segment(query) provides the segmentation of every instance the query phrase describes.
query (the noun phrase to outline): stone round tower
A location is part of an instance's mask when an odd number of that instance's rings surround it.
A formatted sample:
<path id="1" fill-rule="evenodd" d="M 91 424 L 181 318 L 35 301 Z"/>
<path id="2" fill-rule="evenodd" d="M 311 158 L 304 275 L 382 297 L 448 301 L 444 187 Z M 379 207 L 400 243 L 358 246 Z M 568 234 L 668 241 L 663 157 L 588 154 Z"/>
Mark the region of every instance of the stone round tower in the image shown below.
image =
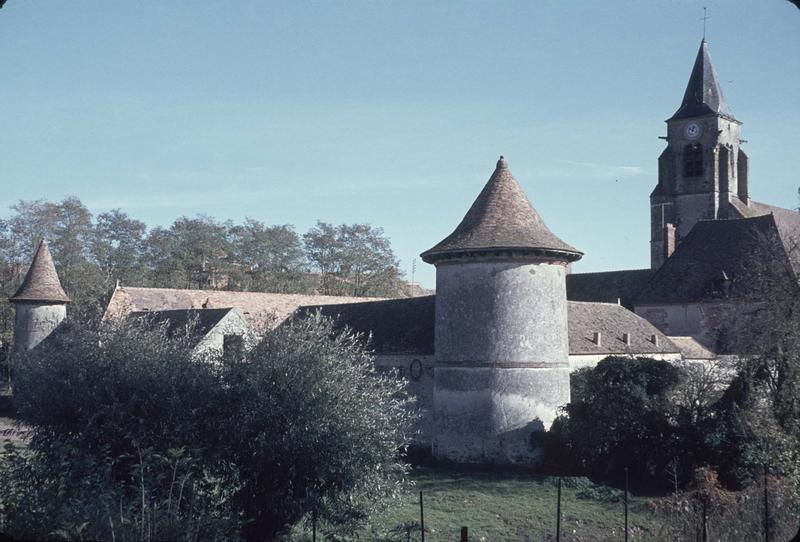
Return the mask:
<path id="1" fill-rule="evenodd" d="M 21 352 L 29 350 L 37 345 L 53 332 L 66 317 L 66 305 L 71 301 L 62 288 L 53 260 L 46 241 L 42 239 L 38 246 L 28 271 L 20 288 L 9 300 L 15 305 L 14 352 Z"/>
<path id="2" fill-rule="evenodd" d="M 549 428 L 557 413 L 557 408 L 569 401 L 568 327 L 565 277 L 567 265 L 583 254 L 562 241 L 548 229 L 509 170 L 506 160 L 501 157 L 493 174 L 455 231 L 434 247 L 421 254 L 423 261 L 436 265 L 435 358 L 433 402 L 433 452 L 435 457 L 462 462 L 489 463 L 533 463 L 540 453 L 531 445 L 532 432 Z"/>

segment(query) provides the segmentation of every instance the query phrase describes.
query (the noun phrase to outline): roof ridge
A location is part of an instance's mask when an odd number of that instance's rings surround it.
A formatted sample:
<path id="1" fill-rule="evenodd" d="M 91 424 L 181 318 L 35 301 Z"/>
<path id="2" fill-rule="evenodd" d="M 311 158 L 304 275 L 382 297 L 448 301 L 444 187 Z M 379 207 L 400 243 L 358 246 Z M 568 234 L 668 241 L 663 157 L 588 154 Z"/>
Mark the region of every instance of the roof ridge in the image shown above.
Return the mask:
<path id="1" fill-rule="evenodd" d="M 617 303 L 613 302 L 597 301 L 588 301 L 572 300 L 568 300 L 568 303 L 578 304 L 595 305 L 607 305 L 611 306 L 620 307 L 626 310 L 630 310 Z"/>
<path id="2" fill-rule="evenodd" d="M 603 271 L 594 271 L 584 272 L 570 273 L 570 275 L 591 275 L 604 274 L 615 273 L 630 272 L 647 271 L 651 271 L 651 268 L 638 268 L 634 269 L 626 269 Z"/>
<path id="3" fill-rule="evenodd" d="M 200 292 L 214 294 L 245 294 L 249 295 L 254 294 L 259 295 L 284 296 L 296 296 L 303 297 L 324 298 L 351 299 L 359 299 L 382 300 L 391 298 L 334 295 L 318 294 L 296 293 L 274 292 L 245 291 L 239 290 L 198 289 L 190 288 L 142 287 L 144 286 L 119 286 L 117 290 L 150 290 L 180 292 Z"/>

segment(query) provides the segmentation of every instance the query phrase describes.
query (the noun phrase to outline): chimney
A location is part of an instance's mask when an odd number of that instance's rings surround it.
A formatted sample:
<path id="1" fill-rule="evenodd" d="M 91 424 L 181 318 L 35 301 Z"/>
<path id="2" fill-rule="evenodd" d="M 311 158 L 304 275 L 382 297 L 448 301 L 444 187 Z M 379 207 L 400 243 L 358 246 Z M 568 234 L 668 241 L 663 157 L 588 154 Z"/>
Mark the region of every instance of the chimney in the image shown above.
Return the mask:
<path id="1" fill-rule="evenodd" d="M 623 333 L 622 338 L 622 339 L 625 344 L 625 345 L 630 346 L 631 342 L 631 337 L 629 333 Z"/>
<path id="2" fill-rule="evenodd" d="M 668 259 L 675 250 L 676 240 L 675 226 L 671 223 L 667 223 L 664 227 L 664 260 Z"/>
<path id="3" fill-rule="evenodd" d="M 592 341 L 598 346 L 600 346 L 601 342 L 601 332 L 597 331 L 593 332 L 593 336 Z"/>
<path id="4" fill-rule="evenodd" d="M 652 334 L 651 337 L 651 341 L 657 348 L 659 345 L 659 339 L 657 335 L 656 334 Z"/>

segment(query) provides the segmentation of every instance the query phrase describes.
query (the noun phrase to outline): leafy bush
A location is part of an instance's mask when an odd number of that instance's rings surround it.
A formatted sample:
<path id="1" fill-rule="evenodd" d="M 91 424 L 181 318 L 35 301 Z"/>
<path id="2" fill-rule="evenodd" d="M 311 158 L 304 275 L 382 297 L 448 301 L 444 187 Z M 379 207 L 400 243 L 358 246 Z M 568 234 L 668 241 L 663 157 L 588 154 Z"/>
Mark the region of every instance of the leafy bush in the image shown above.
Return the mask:
<path id="1" fill-rule="evenodd" d="M 680 368 L 663 361 L 643 358 L 608 357 L 595 367 L 578 371 L 572 375 L 572 400 L 564 409 L 564 413 L 554 423 L 546 439 L 545 452 L 549 457 L 546 461 L 549 466 L 560 465 L 578 473 L 585 473 L 601 478 L 620 477 L 625 466 L 640 479 L 660 476 L 665 465 L 681 450 L 683 439 L 676 422 L 677 411 L 669 398 L 684 376 Z"/>
<path id="2" fill-rule="evenodd" d="M 107 454 L 91 455 L 68 443 L 56 442 L 44 452 L 23 450 L 9 444 L 0 455 L 0 490 L 3 494 L 0 509 L 0 531 L 35 539 L 144 540 L 197 540 L 201 534 L 203 539 L 219 540 L 237 538 L 238 522 L 224 499 L 218 497 L 223 487 L 182 449 L 170 450 L 166 456 L 144 449 L 132 464 L 128 478 L 114 476 L 118 460 Z"/>
<path id="3" fill-rule="evenodd" d="M 279 327 L 250 353 L 246 362 L 229 366 L 224 378 L 226 388 L 235 392 L 229 395 L 228 407 L 235 416 L 229 428 L 235 432 L 229 438 L 238 444 L 230 452 L 239 474 L 241 487 L 234 497 L 237 505 L 251 521 L 245 528 L 248 538 L 267 540 L 283 526 L 294 524 L 309 512 L 338 529 L 355 525 L 379 509 L 386 500 L 400 495 L 407 466 L 398 461 L 398 450 L 407 447 L 412 419 L 403 382 L 390 375 L 381 375 L 375 370 L 372 358 L 363 348 L 359 337 L 349 332 L 335 332 L 331 321 L 317 314 Z"/>
<path id="4" fill-rule="evenodd" d="M 346 331 L 337 333 L 329 320 L 317 315 L 278 328 L 242 360 L 223 364 L 194 357 L 189 336 L 168 337 L 164 330 L 137 322 L 99 325 L 71 322 L 45 344 L 15 360 L 15 400 L 19 419 L 31 429 L 28 451 L 9 449 L 0 457 L 3 529 L 21 536 L 130 540 L 177 539 L 230 539 L 241 536 L 250 540 L 271 539 L 310 515 L 340 530 L 354 527 L 401 490 L 406 468 L 397 455 L 406 445 L 411 417 L 401 381 L 379 375 L 357 337 Z"/>

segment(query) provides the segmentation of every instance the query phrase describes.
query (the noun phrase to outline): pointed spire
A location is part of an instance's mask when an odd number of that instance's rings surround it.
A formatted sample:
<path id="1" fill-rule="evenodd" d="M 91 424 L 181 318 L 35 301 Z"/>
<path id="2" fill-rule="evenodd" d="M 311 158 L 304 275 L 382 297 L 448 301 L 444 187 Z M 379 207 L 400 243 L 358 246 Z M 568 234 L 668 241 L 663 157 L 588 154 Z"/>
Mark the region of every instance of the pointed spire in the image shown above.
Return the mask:
<path id="1" fill-rule="evenodd" d="M 39 244 L 35 253 L 29 269 L 19 289 L 9 300 L 12 302 L 70 303 L 70 299 L 63 290 L 46 240 L 42 239 Z"/>
<path id="2" fill-rule="evenodd" d="M 709 114 L 716 114 L 730 119 L 735 120 L 725 100 L 709 55 L 707 43 L 703 38 L 700 46 L 681 106 L 669 120 L 681 119 Z"/>
<path id="3" fill-rule="evenodd" d="M 534 255 L 541 255 L 565 261 L 575 261 L 583 254 L 564 242 L 549 230 L 510 171 L 506 159 L 501 156 L 491 177 L 461 222 L 451 234 L 435 246 L 420 255 L 427 264 L 452 257 L 509 250 Z"/>

